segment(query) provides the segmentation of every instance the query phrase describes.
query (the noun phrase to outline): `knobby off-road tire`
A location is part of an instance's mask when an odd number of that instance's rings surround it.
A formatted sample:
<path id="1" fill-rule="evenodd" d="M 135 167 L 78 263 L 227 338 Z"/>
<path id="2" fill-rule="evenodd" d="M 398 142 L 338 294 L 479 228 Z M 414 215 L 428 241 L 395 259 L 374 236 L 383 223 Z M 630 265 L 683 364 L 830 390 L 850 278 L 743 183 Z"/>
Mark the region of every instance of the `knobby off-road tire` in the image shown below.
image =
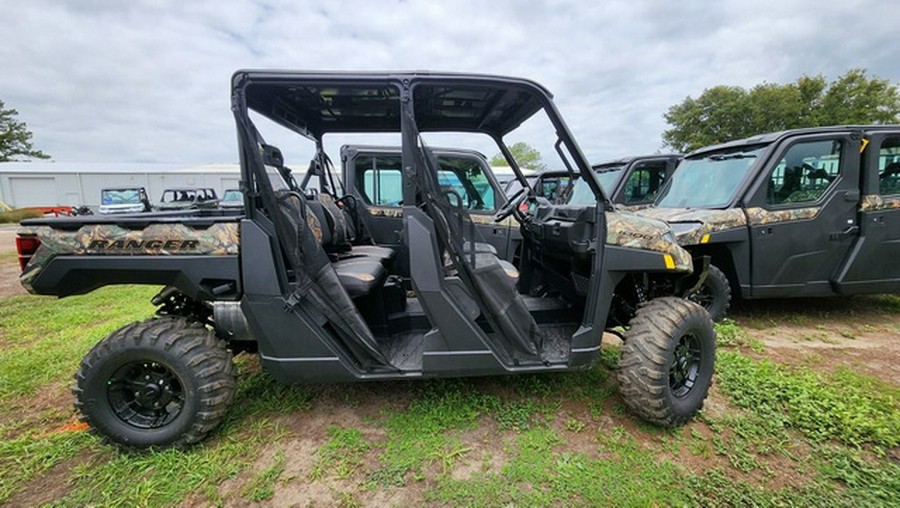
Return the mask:
<path id="1" fill-rule="evenodd" d="M 711 318 L 716 322 L 720 321 L 725 317 L 730 306 L 732 296 L 730 284 L 726 275 L 714 265 L 709 265 L 706 279 L 699 289 L 688 297 L 689 300 L 699 304 L 707 310 Z"/>
<path id="2" fill-rule="evenodd" d="M 652 300 L 638 310 L 626 333 L 617 375 L 620 391 L 629 410 L 651 423 L 667 427 L 683 425 L 701 409 L 711 384 L 715 359 L 715 333 L 712 322 L 707 312 L 697 304 L 678 298 L 666 297 Z"/>
<path id="3" fill-rule="evenodd" d="M 92 431 L 105 440 L 127 450 L 141 450 L 151 447 L 175 446 L 180 447 L 200 441 L 220 422 L 233 398 L 236 384 L 232 355 L 210 330 L 201 324 L 181 317 L 163 317 L 133 323 L 114 332 L 95 346 L 84 358 L 76 375 L 76 384 L 72 391 L 76 398 L 75 407 Z"/>

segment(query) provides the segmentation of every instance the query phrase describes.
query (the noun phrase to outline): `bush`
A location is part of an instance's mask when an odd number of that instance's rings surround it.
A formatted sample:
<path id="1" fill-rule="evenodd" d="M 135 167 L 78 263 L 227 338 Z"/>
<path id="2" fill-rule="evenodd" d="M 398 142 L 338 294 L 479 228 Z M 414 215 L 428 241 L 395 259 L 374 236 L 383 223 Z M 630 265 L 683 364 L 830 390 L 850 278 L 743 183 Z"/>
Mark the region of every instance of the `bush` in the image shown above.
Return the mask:
<path id="1" fill-rule="evenodd" d="M 0 223 L 17 223 L 25 219 L 43 217 L 43 213 L 41 211 L 32 209 L 15 209 L 10 211 L 0 212 Z"/>

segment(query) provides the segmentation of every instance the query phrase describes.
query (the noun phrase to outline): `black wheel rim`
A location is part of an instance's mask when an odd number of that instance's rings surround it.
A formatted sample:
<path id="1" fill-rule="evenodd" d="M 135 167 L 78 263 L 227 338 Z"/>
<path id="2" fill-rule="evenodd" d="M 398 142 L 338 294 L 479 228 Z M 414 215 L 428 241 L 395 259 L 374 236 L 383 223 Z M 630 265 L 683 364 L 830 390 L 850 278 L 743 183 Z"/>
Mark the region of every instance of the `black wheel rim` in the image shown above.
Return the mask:
<path id="1" fill-rule="evenodd" d="M 158 362 L 142 361 L 125 364 L 116 370 L 107 382 L 107 394 L 109 403 L 115 415 L 126 424 L 142 429 L 151 429 L 163 427 L 177 418 L 184 405 L 183 388 L 176 375 L 169 368 Z"/>
<path id="2" fill-rule="evenodd" d="M 695 336 L 691 334 L 681 337 L 675 348 L 673 362 L 670 368 L 670 387 L 674 396 L 680 398 L 687 396 L 691 391 L 696 383 L 699 374 L 701 359 L 700 340 Z"/>
<path id="3" fill-rule="evenodd" d="M 689 296 L 689 300 L 700 305 L 709 311 L 715 298 L 712 288 L 708 284 L 704 283 L 694 293 Z"/>

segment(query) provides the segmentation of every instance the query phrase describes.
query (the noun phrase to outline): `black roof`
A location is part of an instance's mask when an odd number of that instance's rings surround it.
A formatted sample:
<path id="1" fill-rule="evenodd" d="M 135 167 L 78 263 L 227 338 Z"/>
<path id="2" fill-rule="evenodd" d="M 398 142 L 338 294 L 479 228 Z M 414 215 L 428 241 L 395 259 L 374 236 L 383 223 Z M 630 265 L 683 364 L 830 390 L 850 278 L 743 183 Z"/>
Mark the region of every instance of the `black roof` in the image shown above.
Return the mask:
<path id="1" fill-rule="evenodd" d="M 635 156 L 628 156 L 592 165 L 592 169 L 601 171 L 609 166 L 617 166 L 626 165 L 640 160 L 664 158 L 678 158 L 682 157 L 682 154 L 674 153 L 670 153 L 666 154 L 643 155 Z"/>
<path id="2" fill-rule="evenodd" d="M 709 152 L 733 149 L 738 149 L 750 146 L 770 144 L 790 136 L 837 132 L 843 132 L 856 130 L 869 132 L 886 131 L 895 131 L 900 130 L 900 125 L 838 125 L 832 126 L 813 127 L 794 129 L 762 134 L 742 139 L 705 147 L 696 150 L 686 155 L 686 157 L 691 157 Z"/>
<path id="3" fill-rule="evenodd" d="M 475 74 L 415 72 L 323 72 L 244 70 L 235 73 L 232 82 L 233 90 L 244 95 L 247 107 L 289 128 L 318 138 L 327 132 L 398 132 L 400 127 L 401 84 L 408 83 L 412 88 L 417 125 L 420 131 L 469 131 L 501 136 L 514 129 L 530 117 L 552 98 L 551 94 L 539 84 L 525 79 Z"/>

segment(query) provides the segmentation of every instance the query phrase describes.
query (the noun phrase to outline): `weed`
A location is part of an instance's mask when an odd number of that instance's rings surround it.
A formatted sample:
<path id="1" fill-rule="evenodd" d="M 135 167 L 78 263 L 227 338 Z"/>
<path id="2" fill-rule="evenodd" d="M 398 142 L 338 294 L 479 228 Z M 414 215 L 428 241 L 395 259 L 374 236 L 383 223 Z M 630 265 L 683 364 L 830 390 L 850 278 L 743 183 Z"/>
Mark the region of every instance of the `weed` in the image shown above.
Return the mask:
<path id="1" fill-rule="evenodd" d="M 745 345 L 747 340 L 747 334 L 736 322 L 728 318 L 726 318 L 715 324 L 717 344 L 720 346 L 738 346 Z"/>
<path id="2" fill-rule="evenodd" d="M 510 429 L 516 431 L 523 431 L 541 423 L 540 419 L 535 415 L 540 411 L 541 407 L 535 402 L 526 399 L 521 401 L 509 401 L 503 404 L 497 411 L 495 417 L 501 430 L 505 430 Z"/>
<path id="3" fill-rule="evenodd" d="M 331 427 L 328 429 L 329 439 L 316 453 L 318 457 L 310 475 L 311 480 L 317 480 L 329 474 L 341 479 L 350 477 L 362 463 L 362 456 L 371 448 L 359 429 Z"/>
<path id="4" fill-rule="evenodd" d="M 724 351 L 718 355 L 717 370 L 720 386 L 737 405 L 755 413 L 768 422 L 777 422 L 783 426 L 796 428 L 814 440 L 833 439 L 852 445 L 873 444 L 889 448 L 900 445 L 900 410 L 896 402 L 900 395 L 900 391 L 870 377 L 861 375 L 846 369 L 840 369 L 829 376 L 824 376 L 807 369 L 790 369 L 779 366 L 767 360 L 755 361 L 736 352 Z"/>
<path id="5" fill-rule="evenodd" d="M 582 431 L 587 425 L 582 421 L 574 418 L 569 418 L 566 424 L 566 428 L 571 432 L 578 433 Z"/>

